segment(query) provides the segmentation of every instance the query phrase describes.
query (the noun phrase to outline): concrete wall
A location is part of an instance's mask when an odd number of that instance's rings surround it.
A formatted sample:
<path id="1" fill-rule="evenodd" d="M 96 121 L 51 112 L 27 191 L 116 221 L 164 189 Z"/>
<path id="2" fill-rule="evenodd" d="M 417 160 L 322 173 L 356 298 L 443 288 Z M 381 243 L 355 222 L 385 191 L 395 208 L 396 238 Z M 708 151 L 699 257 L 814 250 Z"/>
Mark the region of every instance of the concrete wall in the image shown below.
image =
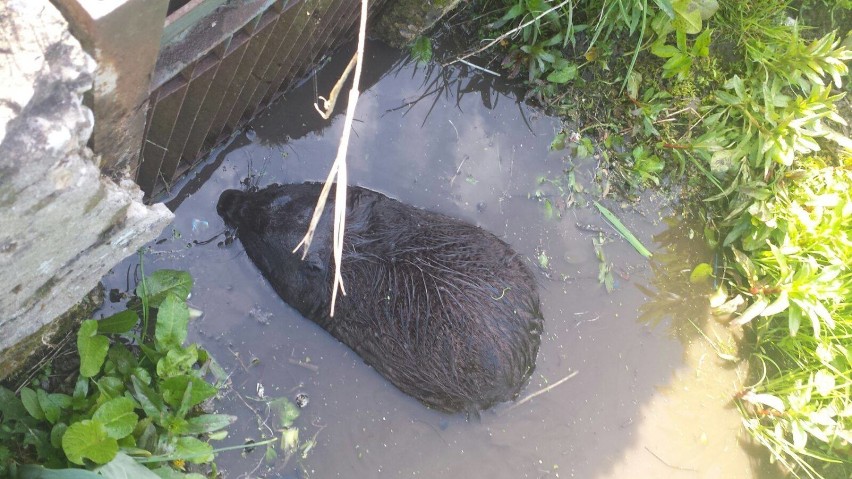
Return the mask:
<path id="1" fill-rule="evenodd" d="M 69 32 L 67 23 L 48 0 L 4 0 L 0 5 L 0 186 L 0 378 L 6 377 L 14 367 L 32 353 L 31 345 L 49 342 L 43 335 L 49 331 L 51 322 L 77 303 L 93 289 L 106 271 L 159 233 L 172 220 L 172 214 L 162 205 L 144 206 L 139 188 L 131 181 L 114 182 L 101 174 L 97 157 L 85 146 L 93 131 L 93 114 L 82 103 L 83 93 L 92 88 L 95 64 Z"/>

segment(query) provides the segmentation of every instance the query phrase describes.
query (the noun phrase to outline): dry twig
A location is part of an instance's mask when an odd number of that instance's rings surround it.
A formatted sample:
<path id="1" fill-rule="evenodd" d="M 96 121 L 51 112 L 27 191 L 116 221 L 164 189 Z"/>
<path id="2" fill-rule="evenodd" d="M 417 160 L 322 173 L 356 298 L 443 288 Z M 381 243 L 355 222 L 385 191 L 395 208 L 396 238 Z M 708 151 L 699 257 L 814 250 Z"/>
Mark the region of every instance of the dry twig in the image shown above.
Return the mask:
<path id="1" fill-rule="evenodd" d="M 342 136 L 338 149 L 337 155 L 322 189 L 307 232 L 302 240 L 294 249 L 294 253 L 303 247 L 303 260 L 306 256 L 326 203 L 333 181 L 336 185 L 334 216 L 333 251 L 335 271 L 332 289 L 330 316 L 334 316 L 334 310 L 338 288 L 344 295 L 346 294 L 342 279 L 341 270 L 344 231 L 345 227 L 347 171 L 345 160 L 356 107 L 359 96 L 359 85 L 363 63 L 364 49 L 366 37 L 366 22 L 368 11 L 368 0 L 362 0 L 358 44 L 356 56 L 355 73 L 349 95 Z"/>
<path id="2" fill-rule="evenodd" d="M 564 0 L 563 2 L 543 12 L 528 22 L 524 23 L 513 29 L 506 32 L 479 49 L 464 55 L 442 66 L 448 66 L 458 62 L 462 62 L 466 59 L 481 52 L 486 50 L 501 41 L 511 36 L 530 25 L 534 23 L 546 15 L 555 10 L 560 8 L 574 0 Z"/>
<path id="3" fill-rule="evenodd" d="M 506 413 L 520 406 L 526 402 L 540 395 L 545 393 L 558 386 L 577 375 L 580 371 L 573 371 L 573 372 L 552 384 L 532 393 L 527 396 L 501 412 L 501 415 Z"/>

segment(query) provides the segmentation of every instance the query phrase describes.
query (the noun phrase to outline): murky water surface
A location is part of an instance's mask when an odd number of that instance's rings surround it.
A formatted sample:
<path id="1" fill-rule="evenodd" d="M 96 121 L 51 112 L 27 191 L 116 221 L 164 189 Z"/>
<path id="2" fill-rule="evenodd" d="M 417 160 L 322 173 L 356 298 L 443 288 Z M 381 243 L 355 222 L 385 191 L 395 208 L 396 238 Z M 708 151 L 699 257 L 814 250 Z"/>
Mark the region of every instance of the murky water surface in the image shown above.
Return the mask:
<path id="1" fill-rule="evenodd" d="M 187 269 L 196 280 L 190 303 L 205 314 L 191 324 L 191 339 L 208 348 L 231 375 L 233 387 L 217 407 L 241 418 L 223 445 L 240 444 L 247 438 L 260 439 L 267 415 L 258 391 L 267 397 L 307 395 L 309 402 L 296 422 L 302 439 L 317 439 L 306 458 L 264 463 L 262 447 L 248 454 L 229 452 L 219 458 L 227 476 L 346 478 L 398 477 L 529 478 L 727 478 L 774 477 L 762 466 L 740 430 L 739 417 L 729 400 L 741 386 L 743 373 L 720 359 L 692 322 L 714 340 L 729 341 L 726 330 L 704 316 L 708 286 L 690 287 L 687 279 L 692 266 L 707 259 L 700 239 L 664 199 L 652 195 L 626 207 L 610 200 L 604 201 L 656 255 L 647 262 L 611 230 L 593 207 L 595 159 L 571 159 L 569 151 L 548 151 L 560 122 L 524 105 L 517 92 L 495 78 L 464 68 L 430 69 L 401 61 L 398 52 L 370 43 L 364 81 L 367 88 L 359 103 L 349 153 L 350 181 L 414 205 L 464 219 L 502 237 L 527 258 L 539 281 L 546 326 L 536 370 L 523 396 L 533 394 L 575 373 L 572 378 L 519 405 L 502 405 L 475 418 L 434 412 L 398 391 L 339 342 L 286 305 L 260 275 L 237 242 L 229 246 L 191 243 L 212 237 L 225 228 L 214 209 L 221 191 L 238 187 L 249 175 L 258 184 L 323 180 L 334 157 L 343 122 L 342 113 L 325 122 L 313 111 L 314 81 L 307 82 L 253 122 L 250 129 L 212 157 L 196 176 L 176 188 L 168 203 L 178 217 L 146 255 L 145 271 L 163 268 Z M 574 192 L 575 207 L 563 209 L 556 185 L 538 183 L 541 177 L 560 178 L 572 167 L 582 191 Z M 599 264 L 592 241 L 601 235 L 584 227 L 591 224 L 610 237 L 602 248 L 615 280 L 611 294 L 598 282 Z M 108 288 L 131 289 L 138 260 L 130 258 L 105 279 Z M 345 52 L 318 74 L 318 92 L 327 93 L 349 55 Z M 563 218 L 549 217 L 542 198 L 548 198 Z"/>

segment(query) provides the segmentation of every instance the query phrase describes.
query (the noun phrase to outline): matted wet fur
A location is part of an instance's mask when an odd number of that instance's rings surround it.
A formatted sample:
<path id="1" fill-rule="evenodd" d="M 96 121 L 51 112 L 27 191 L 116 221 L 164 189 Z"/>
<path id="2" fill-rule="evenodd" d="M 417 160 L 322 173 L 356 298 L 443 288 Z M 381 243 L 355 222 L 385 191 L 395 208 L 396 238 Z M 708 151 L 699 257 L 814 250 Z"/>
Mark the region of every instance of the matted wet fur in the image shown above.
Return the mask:
<path id="1" fill-rule="evenodd" d="M 333 275 L 331 218 L 334 193 L 330 197 L 306 261 L 292 251 L 306 232 L 322 184 L 273 185 L 257 192 L 224 191 L 216 210 L 236 232 L 250 258 L 285 301 L 359 354 L 364 360 L 401 390 L 433 408 L 447 412 L 476 411 L 516 398 L 533 371 L 543 325 L 535 281 L 524 262 L 504 241 L 477 227 L 449 217 L 404 204 L 373 191 L 358 187 L 349 187 L 342 274 L 347 295 L 338 297 L 334 318 L 330 316 L 330 291 Z"/>

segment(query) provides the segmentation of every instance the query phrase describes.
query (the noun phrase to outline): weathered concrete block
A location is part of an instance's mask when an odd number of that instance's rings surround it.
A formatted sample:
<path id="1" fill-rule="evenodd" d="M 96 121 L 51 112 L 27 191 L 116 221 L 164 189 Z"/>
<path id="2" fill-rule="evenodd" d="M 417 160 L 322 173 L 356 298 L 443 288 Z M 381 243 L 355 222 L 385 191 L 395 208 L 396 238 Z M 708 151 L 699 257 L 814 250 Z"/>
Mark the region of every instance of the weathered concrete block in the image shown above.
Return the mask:
<path id="1" fill-rule="evenodd" d="M 127 181 L 117 184 L 102 175 L 91 151 L 85 146 L 93 129 L 93 114 L 82 103 L 83 93 L 92 87 L 92 75 L 96 65 L 70 34 L 66 22 L 48 0 L 8 0 L 0 4 L 0 118 L 0 379 L 9 374 L 9 348 L 35 333 L 70 308 L 92 289 L 109 269 L 158 234 L 174 216 L 162 205 L 146 206 L 141 203 L 142 193 L 134 183 Z"/>

